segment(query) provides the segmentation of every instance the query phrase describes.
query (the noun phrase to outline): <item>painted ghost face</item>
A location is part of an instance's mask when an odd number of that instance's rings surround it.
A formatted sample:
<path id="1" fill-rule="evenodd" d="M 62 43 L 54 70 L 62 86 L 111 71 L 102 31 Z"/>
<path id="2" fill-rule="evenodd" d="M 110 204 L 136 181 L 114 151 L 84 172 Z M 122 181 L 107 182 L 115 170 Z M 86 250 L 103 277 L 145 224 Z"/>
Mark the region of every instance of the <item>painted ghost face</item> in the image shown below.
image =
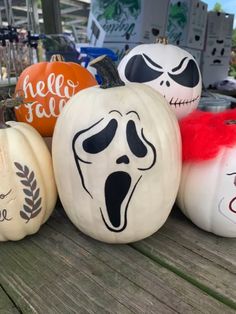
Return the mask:
<path id="1" fill-rule="evenodd" d="M 100 216 L 108 230 L 115 232 L 120 232 L 124 230 L 128 224 L 127 217 L 127 213 L 131 199 L 135 196 L 135 190 L 140 181 L 147 171 L 152 168 L 156 161 L 156 148 L 146 139 L 139 115 L 136 111 L 122 112 L 115 110 L 111 110 L 107 115 L 85 129 L 78 132 L 74 136 L 72 145 L 75 161 L 81 180 L 82 187 L 86 192 L 97 205 L 97 210 L 100 211 Z"/>
<path id="2" fill-rule="evenodd" d="M 235 149 L 230 148 L 222 148 L 222 152 L 215 158 L 204 162 L 197 162 L 183 165 L 182 180 L 180 186 L 178 198 L 178 204 L 183 211 L 196 225 L 205 230 L 221 236 L 230 237 L 236 237 L 236 174 Z"/>
<path id="3" fill-rule="evenodd" d="M 235 237 L 236 235 L 236 173 L 235 154 L 230 153 L 228 159 L 228 161 L 224 168 L 222 169 L 221 188 L 219 191 L 216 205 L 219 212 L 222 216 L 222 219 L 226 219 L 229 223 L 233 224 L 235 229 Z"/>
<path id="4" fill-rule="evenodd" d="M 154 44 L 147 45 L 141 45 L 134 48 L 121 60 L 118 68 L 121 79 L 125 81 L 144 83 L 151 86 L 159 92 L 166 98 L 176 115 L 179 119 L 185 116 L 194 110 L 197 106 L 200 99 L 202 82 L 200 72 L 197 63 L 191 54 L 184 50 L 172 45 Z"/>

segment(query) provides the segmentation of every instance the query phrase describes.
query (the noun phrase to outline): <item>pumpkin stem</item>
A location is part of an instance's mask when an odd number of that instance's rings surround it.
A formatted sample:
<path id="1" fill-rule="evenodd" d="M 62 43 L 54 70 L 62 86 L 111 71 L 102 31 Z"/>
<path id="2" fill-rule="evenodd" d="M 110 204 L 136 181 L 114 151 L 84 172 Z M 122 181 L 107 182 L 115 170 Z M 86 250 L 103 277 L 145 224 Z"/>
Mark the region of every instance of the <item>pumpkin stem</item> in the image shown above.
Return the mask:
<path id="1" fill-rule="evenodd" d="M 100 76 L 102 80 L 102 85 L 101 83 L 100 88 L 104 88 L 103 89 L 121 86 L 124 86 L 125 84 L 120 78 L 116 67 L 112 60 L 107 56 L 103 55 L 96 58 L 89 63 L 89 67 L 90 66 L 94 67 L 97 71 L 98 75 Z"/>
<path id="2" fill-rule="evenodd" d="M 65 60 L 63 56 L 59 54 L 55 54 L 51 56 L 50 61 L 50 62 L 61 61 L 59 62 L 64 62 Z"/>
<path id="3" fill-rule="evenodd" d="M 11 127 L 5 123 L 5 114 L 4 116 L 6 107 L 4 104 L 1 104 L 0 107 L 0 129 L 5 129 Z"/>
<path id="4" fill-rule="evenodd" d="M 166 37 L 159 37 L 156 39 L 156 43 L 158 43 L 166 45 L 168 44 L 168 38 Z"/>
<path id="5" fill-rule="evenodd" d="M 14 97 L 16 98 L 5 99 L 1 101 L 0 102 L 0 129 L 5 129 L 10 127 L 10 126 L 6 124 L 5 119 L 5 113 L 7 108 L 12 108 L 20 105 L 24 102 L 24 98 L 22 96 L 18 96 L 18 95 Z"/>

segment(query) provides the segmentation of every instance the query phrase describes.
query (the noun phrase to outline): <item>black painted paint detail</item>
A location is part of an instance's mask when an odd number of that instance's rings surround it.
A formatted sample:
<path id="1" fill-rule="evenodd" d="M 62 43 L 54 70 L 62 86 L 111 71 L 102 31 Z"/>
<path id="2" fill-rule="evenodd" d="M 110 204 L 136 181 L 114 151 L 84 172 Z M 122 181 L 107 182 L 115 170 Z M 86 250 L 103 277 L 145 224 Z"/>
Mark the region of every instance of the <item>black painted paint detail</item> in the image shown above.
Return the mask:
<path id="1" fill-rule="evenodd" d="M 105 195 L 106 207 L 109 219 L 112 225 L 116 228 L 120 226 L 121 222 L 121 207 L 122 203 L 127 195 L 131 185 L 131 178 L 129 174 L 125 172 L 119 171 L 117 172 L 111 173 L 108 177 L 105 183 Z"/>
<path id="2" fill-rule="evenodd" d="M 139 138 L 134 121 L 133 120 L 129 120 L 127 124 L 126 133 L 128 144 L 132 153 L 137 157 L 142 158 L 146 156 L 147 154 L 147 149 L 140 138 Z"/>
<path id="3" fill-rule="evenodd" d="M 145 54 L 143 54 L 143 57 L 151 64 L 155 67 L 160 68 L 158 69 L 163 69 L 160 65 L 154 62 L 150 57 Z"/>
<path id="4" fill-rule="evenodd" d="M 121 112 L 117 110 L 112 110 L 108 113 L 110 114 L 116 112 L 117 113 L 121 116 L 122 116 Z"/>
<path id="5" fill-rule="evenodd" d="M 146 144 L 150 146 L 153 152 L 153 157 L 154 155 L 152 163 L 149 167 L 145 168 L 138 168 L 138 170 L 144 171 L 148 170 L 152 168 L 156 162 L 157 154 L 156 155 L 156 150 L 153 144 L 146 139 L 143 132 L 143 128 L 141 131 L 141 134 L 144 141 L 145 143 L 146 141 Z"/>
<path id="6" fill-rule="evenodd" d="M 9 221 L 13 220 L 11 219 L 13 218 L 9 218 L 8 215 L 7 209 L 1 209 L 0 212 L 0 222 Z"/>
<path id="7" fill-rule="evenodd" d="M 100 207 L 100 211 L 104 224 L 106 225 L 107 229 L 113 232 L 121 232 L 126 228 L 127 224 L 127 212 L 130 201 L 137 186 L 142 177 L 141 175 L 135 184 L 131 192 L 128 200 L 125 207 L 124 216 L 124 222 L 120 229 L 115 229 L 110 227 L 107 223 L 102 212 L 101 208 Z M 129 176 L 130 175 L 124 172 L 123 173 L 125 174 Z M 116 216 L 115 214 L 114 216 Z"/>
<path id="8" fill-rule="evenodd" d="M 196 86 L 199 82 L 200 78 L 198 69 L 196 63 L 192 58 L 188 63 L 186 67 L 182 72 L 178 74 L 174 74 L 168 73 L 171 78 L 177 83 L 183 86 L 192 88 Z"/>
<path id="9" fill-rule="evenodd" d="M 36 217 L 41 213 L 42 209 L 42 198 L 40 194 L 40 188 L 38 187 L 38 183 L 35 174 L 33 170 L 31 172 L 27 165 L 22 165 L 18 162 L 14 162 L 15 166 L 17 169 L 16 175 L 20 178 L 20 181 L 23 187 L 23 191 L 25 195 L 24 203 L 22 207 L 23 207 L 20 211 L 20 217 L 25 220 L 25 223 L 27 223 L 32 219 Z"/>
<path id="10" fill-rule="evenodd" d="M 80 161 L 87 164 L 91 164 L 91 162 L 85 161 L 83 160 L 77 155 L 75 145 L 76 141 L 79 136 L 92 128 L 97 125 L 102 121 L 105 119 L 103 118 L 102 118 L 91 126 L 90 127 L 76 133 L 73 138 L 72 143 L 72 149 L 76 165 L 78 171 L 80 176 L 82 185 L 85 191 L 89 194 L 91 198 L 93 198 L 91 194 L 86 187 L 85 184 L 83 175 L 79 162 Z"/>
<path id="11" fill-rule="evenodd" d="M 98 133 L 84 140 L 82 145 L 85 152 L 92 154 L 96 154 L 102 151 L 108 147 L 115 135 L 118 125 L 117 121 L 115 119 L 111 119 L 113 120 L 110 120 L 106 127 Z"/>
<path id="12" fill-rule="evenodd" d="M 139 115 L 136 111 L 132 110 L 128 112 L 127 111 L 126 115 L 133 113 L 136 115 L 139 120 L 140 120 L 140 116 Z"/>
<path id="13" fill-rule="evenodd" d="M 126 155 L 124 155 L 120 157 L 116 160 L 117 165 L 118 164 L 122 164 L 122 163 L 126 164 L 130 164 L 128 163 L 130 162 L 128 156 Z"/>
<path id="14" fill-rule="evenodd" d="M 129 82 L 137 82 L 142 83 L 154 80 L 156 79 L 164 73 L 150 68 L 145 61 L 143 56 L 141 55 L 136 55 L 132 57 L 131 57 L 127 64 L 125 68 L 125 76 Z"/>
<path id="15" fill-rule="evenodd" d="M 4 199 L 11 193 L 12 189 L 10 189 L 6 194 L 2 193 L 1 195 L 0 193 L 0 199 Z"/>
<path id="16" fill-rule="evenodd" d="M 221 60 L 220 59 L 216 59 L 212 62 L 215 64 L 221 64 Z"/>
<path id="17" fill-rule="evenodd" d="M 187 58 L 188 57 L 184 57 L 179 64 L 179 65 L 172 69 L 171 71 L 174 72 L 179 71 L 177 70 L 181 69 L 182 66 L 184 62 Z"/>

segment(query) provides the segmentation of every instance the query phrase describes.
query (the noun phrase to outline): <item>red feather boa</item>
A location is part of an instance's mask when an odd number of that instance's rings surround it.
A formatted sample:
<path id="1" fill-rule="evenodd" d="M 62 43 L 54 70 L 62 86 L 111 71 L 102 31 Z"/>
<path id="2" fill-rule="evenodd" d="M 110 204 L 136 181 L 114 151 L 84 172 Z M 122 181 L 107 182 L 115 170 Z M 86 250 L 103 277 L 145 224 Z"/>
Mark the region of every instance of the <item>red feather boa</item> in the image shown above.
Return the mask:
<path id="1" fill-rule="evenodd" d="M 180 121 L 180 127 L 182 139 L 182 151 L 183 161 L 201 161 L 211 159 L 217 156 L 220 151 L 221 147 L 233 147 L 236 143 L 236 124 L 234 124 L 230 124 L 230 120 L 235 120 L 236 123 L 236 109 L 235 109 L 217 113 L 213 113 L 200 111 L 195 111 Z"/>

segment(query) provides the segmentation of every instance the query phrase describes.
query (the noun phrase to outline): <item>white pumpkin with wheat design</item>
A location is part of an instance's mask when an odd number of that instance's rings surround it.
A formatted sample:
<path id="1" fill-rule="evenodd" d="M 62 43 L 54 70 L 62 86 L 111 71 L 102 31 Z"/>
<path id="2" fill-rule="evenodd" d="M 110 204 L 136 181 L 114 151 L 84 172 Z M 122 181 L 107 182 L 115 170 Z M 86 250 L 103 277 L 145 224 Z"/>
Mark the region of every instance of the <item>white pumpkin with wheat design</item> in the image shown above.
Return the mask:
<path id="1" fill-rule="evenodd" d="M 49 217 L 56 203 L 57 195 L 52 166 L 51 157 L 47 147 L 39 133 L 32 127 L 27 124 L 13 121 L 5 123 L 3 117 L 3 108 L 0 108 L 1 115 L 0 128 L 0 228 L 0 241 L 15 240 L 19 240 L 30 234 L 36 233 L 40 227 Z"/>

